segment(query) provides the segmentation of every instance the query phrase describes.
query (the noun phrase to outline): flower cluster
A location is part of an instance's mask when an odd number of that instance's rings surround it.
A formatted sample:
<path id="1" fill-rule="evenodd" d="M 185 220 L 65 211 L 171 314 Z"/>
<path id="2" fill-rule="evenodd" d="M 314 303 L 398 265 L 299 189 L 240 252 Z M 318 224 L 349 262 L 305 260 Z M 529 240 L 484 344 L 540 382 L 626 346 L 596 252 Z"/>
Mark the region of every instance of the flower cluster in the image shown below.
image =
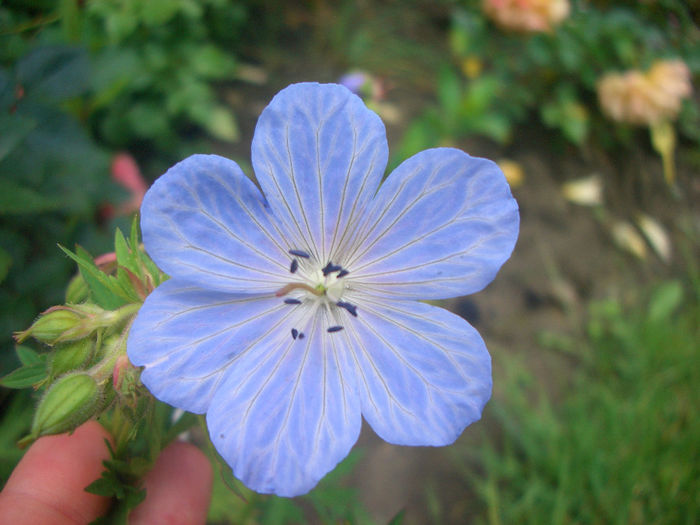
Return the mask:
<path id="1" fill-rule="evenodd" d="M 599 102 L 604 113 L 614 121 L 638 125 L 653 125 L 659 122 L 675 119 L 680 111 L 682 100 L 690 96 L 692 89 L 689 69 L 681 59 L 655 62 L 647 72 L 633 70 L 622 73 L 610 73 L 601 78 L 597 86 Z"/>
<path id="2" fill-rule="evenodd" d="M 511 31 L 528 33 L 549 31 L 552 29 L 569 15 L 570 7 L 568 0 L 483 0 L 483 12 L 503 29 Z"/>
<path id="3" fill-rule="evenodd" d="M 252 162 L 260 190 L 233 161 L 213 155 L 194 155 L 177 164 L 155 182 L 143 200 L 141 222 L 145 248 L 159 267 L 172 277 L 149 294 L 130 331 L 127 349 L 131 362 L 144 368 L 140 379 L 158 399 L 191 412 L 205 413 L 211 441 L 239 479 L 256 491 L 292 497 L 307 492 L 348 453 L 359 435 L 362 416 L 383 439 L 401 445 L 445 445 L 454 441 L 466 426 L 477 420 L 492 391 L 490 358 L 480 335 L 462 318 L 418 299 L 441 299 L 475 292 L 487 285 L 510 255 L 518 235 L 519 213 L 504 176 L 495 164 L 449 147 L 424 151 L 405 161 L 382 183 L 389 151 L 382 121 L 343 85 L 294 84 L 280 92 L 260 116 L 252 143 Z"/>

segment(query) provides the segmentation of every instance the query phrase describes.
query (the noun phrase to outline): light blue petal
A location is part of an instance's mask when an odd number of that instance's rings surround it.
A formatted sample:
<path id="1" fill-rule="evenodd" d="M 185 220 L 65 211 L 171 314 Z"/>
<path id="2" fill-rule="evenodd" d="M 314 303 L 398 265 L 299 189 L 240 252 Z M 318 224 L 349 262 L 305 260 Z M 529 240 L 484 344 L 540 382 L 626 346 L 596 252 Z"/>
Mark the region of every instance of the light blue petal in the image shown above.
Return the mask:
<path id="1" fill-rule="evenodd" d="M 322 266 L 335 259 L 346 243 L 348 234 L 357 225 L 380 182 L 386 167 L 388 152 L 384 125 L 376 114 L 366 108 L 362 100 L 341 85 L 305 83 L 290 86 L 277 94 L 258 120 L 252 145 L 252 160 L 257 179 L 271 207 L 287 226 L 291 237 L 297 248 L 308 252 Z"/>
<path id="2" fill-rule="evenodd" d="M 384 182 L 371 205 L 364 223 L 354 236 L 353 246 L 338 263 L 349 270 L 354 284 L 364 290 L 403 298 L 438 299 L 474 293 L 487 285 L 510 255 L 516 242 L 519 226 L 518 208 L 503 174 L 495 163 L 484 159 L 474 158 L 457 149 L 440 148 L 423 151 L 402 163 Z"/>
<path id="3" fill-rule="evenodd" d="M 361 393 L 363 416 L 381 438 L 393 444 L 442 446 L 452 443 L 468 425 L 480 418 L 483 407 L 490 397 L 492 384 L 490 358 L 483 341 L 476 330 L 461 318 L 443 309 L 414 301 L 395 301 L 388 303 L 381 299 L 366 297 L 358 302 L 358 317 L 345 324 L 345 333 L 354 340 L 354 362 L 360 373 L 358 384 Z"/>
<path id="4" fill-rule="evenodd" d="M 278 338 L 271 337 L 265 342 L 266 350 L 245 355 L 227 373 L 226 379 L 218 390 L 206 416 L 211 439 L 217 450 L 232 468 L 234 475 L 250 488 L 258 492 L 290 497 L 304 494 L 313 488 L 321 478 L 346 456 L 358 437 L 361 426 L 360 405 L 354 369 L 348 362 L 348 351 L 338 333 L 330 334 L 323 329 L 321 319 L 317 315 L 304 330 L 305 339 L 292 339 L 288 333 Z"/>
<path id="5" fill-rule="evenodd" d="M 172 167 L 154 183 L 145 196 L 141 210 L 141 226 L 146 250 L 160 268 L 169 275 L 214 290 L 248 293 L 274 291 L 288 280 L 291 256 L 286 252 L 290 247 L 282 241 L 285 237 L 275 224 L 260 192 L 233 161 L 213 155 L 193 155 Z"/>
<path id="6" fill-rule="evenodd" d="M 205 290 L 171 279 L 161 285 L 147 297 L 130 330 L 127 346 L 128 357 L 135 366 L 145 366 L 140 379 L 155 397 L 174 406 L 196 413 L 205 413 L 227 369 L 235 366 L 240 357 L 260 345 L 272 334 L 284 334 L 289 338 L 290 328 L 309 316 L 301 309 L 284 304 L 280 298 L 268 296 L 234 295 Z"/>

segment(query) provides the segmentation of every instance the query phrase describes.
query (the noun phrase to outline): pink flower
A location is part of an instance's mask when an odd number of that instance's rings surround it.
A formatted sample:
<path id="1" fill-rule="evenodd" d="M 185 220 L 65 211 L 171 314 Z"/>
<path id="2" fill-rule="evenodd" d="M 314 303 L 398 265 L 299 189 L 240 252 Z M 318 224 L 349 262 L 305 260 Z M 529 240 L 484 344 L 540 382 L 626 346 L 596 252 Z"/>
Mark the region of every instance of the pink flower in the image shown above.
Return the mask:
<path id="1" fill-rule="evenodd" d="M 138 211 L 148 186 L 141 174 L 140 170 L 133 157 L 127 153 L 119 153 L 114 156 L 111 166 L 111 178 L 130 193 L 130 198 L 126 201 L 119 204 L 116 208 L 108 204 L 103 208 L 102 213 L 105 218 L 112 218 L 118 216 L 131 214 Z"/>

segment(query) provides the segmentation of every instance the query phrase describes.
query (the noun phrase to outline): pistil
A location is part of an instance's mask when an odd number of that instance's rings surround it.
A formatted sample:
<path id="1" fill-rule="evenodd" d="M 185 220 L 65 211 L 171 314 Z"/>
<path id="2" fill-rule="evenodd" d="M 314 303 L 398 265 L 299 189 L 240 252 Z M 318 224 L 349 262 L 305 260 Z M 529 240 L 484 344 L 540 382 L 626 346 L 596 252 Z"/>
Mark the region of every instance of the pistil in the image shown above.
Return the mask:
<path id="1" fill-rule="evenodd" d="M 291 291 L 299 289 L 307 291 L 315 295 L 320 296 L 324 295 L 325 291 L 325 288 L 320 290 L 312 287 L 305 283 L 300 283 L 290 283 L 286 285 L 276 292 L 274 296 L 281 297 L 291 292 Z"/>

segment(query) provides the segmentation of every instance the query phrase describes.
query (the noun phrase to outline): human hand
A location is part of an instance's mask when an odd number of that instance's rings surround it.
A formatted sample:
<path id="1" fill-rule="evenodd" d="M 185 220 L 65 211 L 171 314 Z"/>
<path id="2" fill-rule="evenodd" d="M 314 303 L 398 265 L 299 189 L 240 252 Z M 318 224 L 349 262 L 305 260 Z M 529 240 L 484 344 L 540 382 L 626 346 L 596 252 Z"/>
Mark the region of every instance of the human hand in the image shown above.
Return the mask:
<path id="1" fill-rule="evenodd" d="M 83 491 L 85 487 L 100 477 L 103 468 L 102 461 L 110 457 L 104 439 L 112 439 L 106 430 L 94 420 L 82 425 L 73 433 L 42 437 L 34 443 L 14 470 L 0 496 L 0 522 L 18 525 L 68 525 L 87 524 L 104 514 L 109 509 L 110 499 Z M 131 525 L 149 524 L 190 525 L 205 523 L 212 488 L 212 468 L 205 455 L 193 445 L 176 441 L 165 448 L 144 480 L 146 499 L 131 512 L 129 519 Z"/>

